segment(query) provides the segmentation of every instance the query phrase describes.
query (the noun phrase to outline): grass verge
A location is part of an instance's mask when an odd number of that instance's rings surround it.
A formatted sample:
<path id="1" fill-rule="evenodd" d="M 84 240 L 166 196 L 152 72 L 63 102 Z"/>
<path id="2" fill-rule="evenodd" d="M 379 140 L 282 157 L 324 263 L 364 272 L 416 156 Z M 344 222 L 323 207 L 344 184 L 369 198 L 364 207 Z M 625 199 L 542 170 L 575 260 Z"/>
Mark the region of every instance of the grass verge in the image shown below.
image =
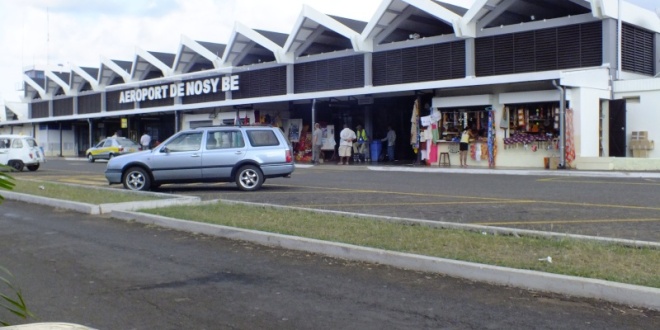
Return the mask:
<path id="1" fill-rule="evenodd" d="M 126 191 L 119 190 L 115 191 L 108 189 L 97 189 L 64 184 L 41 181 L 23 180 L 16 180 L 13 192 L 28 194 L 37 196 L 53 198 L 92 204 L 120 203 L 127 202 L 142 201 L 162 199 L 162 197 L 144 194 L 137 194 Z"/>
<path id="2" fill-rule="evenodd" d="M 649 248 L 636 248 L 604 243 L 578 240 L 566 238 L 558 239 L 485 235 L 473 232 L 399 224 L 375 220 L 296 210 L 284 211 L 280 209 L 220 203 L 192 206 L 178 206 L 144 210 L 140 212 L 187 220 L 276 233 L 416 254 L 521 269 L 532 270 L 660 288 L 660 273 L 656 270 L 660 262 L 660 250 Z M 551 256 L 552 262 L 538 260 Z"/>

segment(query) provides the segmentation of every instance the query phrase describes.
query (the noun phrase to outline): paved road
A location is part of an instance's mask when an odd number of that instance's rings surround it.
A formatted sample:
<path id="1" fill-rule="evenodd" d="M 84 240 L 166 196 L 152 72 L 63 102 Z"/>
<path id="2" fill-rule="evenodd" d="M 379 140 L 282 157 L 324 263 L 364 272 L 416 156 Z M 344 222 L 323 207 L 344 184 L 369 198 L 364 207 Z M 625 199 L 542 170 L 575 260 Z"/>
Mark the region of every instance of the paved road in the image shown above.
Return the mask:
<path id="1" fill-rule="evenodd" d="M 325 165 L 311 168 L 298 168 L 291 179 L 269 179 L 261 191 L 250 193 L 239 192 L 232 183 L 179 185 L 164 185 L 160 191 L 194 195 L 206 199 L 223 199 L 270 203 L 286 205 L 437 221 L 442 221 L 539 230 L 660 242 L 660 178 L 565 177 L 476 174 L 468 170 L 455 174 L 369 171 L 365 166 L 348 166 Z M 36 173 L 24 172 L 16 175 L 23 177 L 38 177 L 56 181 L 107 186 L 104 176 L 105 163 L 89 163 L 78 161 L 52 160 Z"/>
<path id="2" fill-rule="evenodd" d="M 42 320 L 75 322 L 101 329 L 434 329 L 442 328 L 475 329 L 657 329 L 660 324 L 660 312 L 633 309 L 587 299 L 576 299 L 470 282 L 431 274 L 413 272 L 249 244 L 80 214 L 6 200 L 0 207 L 0 263 L 13 271 L 32 309 Z"/>

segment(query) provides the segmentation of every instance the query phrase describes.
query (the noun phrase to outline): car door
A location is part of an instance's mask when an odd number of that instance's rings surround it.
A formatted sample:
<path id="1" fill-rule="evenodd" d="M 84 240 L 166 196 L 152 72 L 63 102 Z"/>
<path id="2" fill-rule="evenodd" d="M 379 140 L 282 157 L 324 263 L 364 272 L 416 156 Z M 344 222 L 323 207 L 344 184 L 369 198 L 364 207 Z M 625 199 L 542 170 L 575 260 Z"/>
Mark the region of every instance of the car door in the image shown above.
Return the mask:
<path id="1" fill-rule="evenodd" d="M 95 159 L 96 158 L 103 159 L 109 159 L 109 156 L 112 151 L 113 144 L 113 140 L 111 139 L 105 139 L 97 145 L 97 149 L 98 148 L 94 154 Z"/>
<path id="2" fill-rule="evenodd" d="M 3 138 L 5 137 L 1 138 L 0 139 L 0 165 L 7 165 L 9 160 L 9 155 L 11 142 L 9 138 Z"/>
<path id="3" fill-rule="evenodd" d="M 23 142 L 21 138 L 16 138 L 12 140 L 11 144 L 11 148 L 9 154 L 10 159 L 15 159 L 20 160 L 24 163 L 27 163 L 31 161 L 30 156 L 28 150 L 24 148 L 24 146 Z"/>
<path id="4" fill-rule="evenodd" d="M 150 157 L 150 166 L 153 176 L 156 181 L 195 181 L 200 180 L 202 176 L 201 171 L 202 160 L 201 153 L 202 131 L 195 131 L 181 133 L 157 148 Z"/>
<path id="5" fill-rule="evenodd" d="M 205 147 L 202 158 L 202 175 L 205 180 L 223 180 L 231 177 L 231 172 L 235 164 L 239 162 L 245 157 L 246 149 L 245 138 L 241 129 L 235 128 L 225 128 L 221 129 L 213 129 L 208 131 L 206 138 Z"/>
<path id="6" fill-rule="evenodd" d="M 45 160 L 43 152 L 41 148 L 40 148 L 35 140 L 31 138 L 26 138 L 26 142 L 28 146 L 29 151 L 33 154 L 36 160 L 40 163 L 46 162 L 45 161 Z"/>

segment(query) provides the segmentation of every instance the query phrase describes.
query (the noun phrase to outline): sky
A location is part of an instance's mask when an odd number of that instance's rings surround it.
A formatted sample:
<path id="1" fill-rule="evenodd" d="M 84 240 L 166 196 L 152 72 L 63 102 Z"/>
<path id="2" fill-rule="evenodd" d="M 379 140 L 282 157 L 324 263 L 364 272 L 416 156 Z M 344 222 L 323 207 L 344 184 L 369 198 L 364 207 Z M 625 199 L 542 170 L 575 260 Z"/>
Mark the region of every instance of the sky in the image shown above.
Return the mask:
<path id="1" fill-rule="evenodd" d="M 0 107 L 6 102 L 17 102 L 21 99 L 18 89 L 21 85 L 24 69 L 33 66 L 66 67 L 71 64 L 83 67 L 99 67 L 102 56 L 110 59 L 134 61 L 137 46 L 147 51 L 177 53 L 182 34 L 195 40 L 227 44 L 236 21 L 254 29 L 267 30 L 290 34 L 304 3 L 323 13 L 369 22 L 383 0 L 151 0 L 0 0 L 0 97 Z M 652 10 L 660 6 L 659 0 L 627 0 Z M 475 0 L 443 0 L 466 7 Z"/>

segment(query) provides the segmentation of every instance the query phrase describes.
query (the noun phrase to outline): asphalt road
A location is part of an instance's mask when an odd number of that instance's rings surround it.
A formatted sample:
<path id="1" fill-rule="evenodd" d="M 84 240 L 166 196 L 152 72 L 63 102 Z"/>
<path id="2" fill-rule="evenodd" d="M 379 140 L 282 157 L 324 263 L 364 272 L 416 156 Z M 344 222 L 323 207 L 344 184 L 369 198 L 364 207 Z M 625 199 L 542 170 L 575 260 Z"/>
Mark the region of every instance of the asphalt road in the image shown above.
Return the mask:
<path id="1" fill-rule="evenodd" d="M 85 215 L 6 200 L 0 207 L 0 264 L 12 270 L 31 308 L 41 321 L 65 321 L 83 324 L 100 329 L 468 329 L 656 329 L 660 324 L 660 312 L 633 309 L 588 299 L 578 299 L 489 285 L 440 276 L 336 259 L 170 230 L 102 217 Z"/>
<path id="2" fill-rule="evenodd" d="M 463 174 L 395 172 L 368 171 L 366 166 L 349 166 L 324 165 L 311 168 L 298 168 L 290 179 L 269 179 L 260 191 L 247 193 L 238 191 L 233 183 L 174 185 L 163 185 L 159 191 L 199 196 L 203 199 L 224 199 L 276 204 L 417 219 L 506 227 L 660 242 L 660 179 L 567 177 L 475 174 L 467 170 Z M 62 182 L 108 186 L 104 176 L 105 162 L 91 164 L 83 161 L 70 161 L 57 159 L 47 162 L 40 171 L 19 173 L 15 176 L 31 178 L 35 177 Z M 111 187 L 120 188 L 119 184 Z"/>

